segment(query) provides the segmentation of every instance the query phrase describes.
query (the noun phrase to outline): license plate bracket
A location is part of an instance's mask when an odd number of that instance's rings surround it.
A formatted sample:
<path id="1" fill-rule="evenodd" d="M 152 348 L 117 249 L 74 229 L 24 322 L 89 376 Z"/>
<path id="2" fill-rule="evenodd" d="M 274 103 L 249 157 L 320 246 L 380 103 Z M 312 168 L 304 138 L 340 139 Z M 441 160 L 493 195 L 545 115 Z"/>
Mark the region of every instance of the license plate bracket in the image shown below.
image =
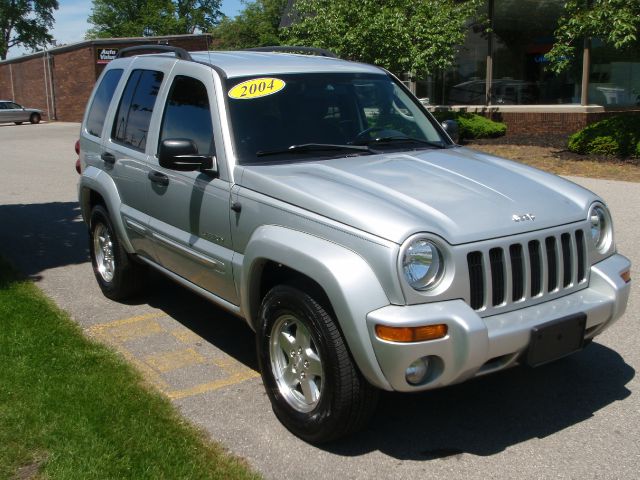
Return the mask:
<path id="1" fill-rule="evenodd" d="M 586 314 L 582 313 L 574 315 L 568 316 L 542 324 L 532 328 L 529 347 L 527 352 L 526 359 L 527 365 L 534 367 L 539 366 L 564 357 L 582 349 L 584 344 L 584 334 L 586 326 Z"/>

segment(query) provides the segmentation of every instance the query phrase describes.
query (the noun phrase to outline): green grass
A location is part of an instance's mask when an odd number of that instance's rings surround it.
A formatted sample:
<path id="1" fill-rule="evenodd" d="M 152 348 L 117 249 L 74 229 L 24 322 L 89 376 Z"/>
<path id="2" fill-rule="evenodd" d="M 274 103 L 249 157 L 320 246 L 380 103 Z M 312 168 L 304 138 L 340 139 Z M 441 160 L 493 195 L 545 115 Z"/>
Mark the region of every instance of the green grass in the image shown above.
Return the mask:
<path id="1" fill-rule="evenodd" d="M 5 262 L 0 259 L 0 479 L 15 478 L 85 479 L 100 478 L 207 479 L 241 479 L 256 478 L 243 461 L 226 454 L 221 447 L 207 440 L 204 434 L 181 418 L 167 399 L 144 384 L 140 375 L 113 351 L 84 337 L 79 327 L 49 301 L 31 282 L 19 281 Z"/>

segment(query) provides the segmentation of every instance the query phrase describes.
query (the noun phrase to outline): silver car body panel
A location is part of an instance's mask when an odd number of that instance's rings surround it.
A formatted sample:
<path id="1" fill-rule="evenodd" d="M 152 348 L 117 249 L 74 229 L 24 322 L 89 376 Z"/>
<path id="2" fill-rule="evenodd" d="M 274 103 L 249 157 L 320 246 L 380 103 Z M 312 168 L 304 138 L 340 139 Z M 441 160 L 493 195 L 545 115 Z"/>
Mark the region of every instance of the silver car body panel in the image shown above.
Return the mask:
<path id="1" fill-rule="evenodd" d="M 213 65 L 223 71 L 228 78 L 248 76 L 259 76 L 268 74 L 307 73 L 330 72 L 384 73 L 382 69 L 371 65 L 347 61 L 329 57 L 323 57 L 300 54 L 275 54 L 270 52 L 240 51 L 205 51 L 191 53 L 192 58 L 198 62 Z"/>
<path id="2" fill-rule="evenodd" d="M 548 228 L 586 219 L 585 210 L 597 197 L 587 190 L 559 177 L 532 169 L 518 168 L 511 162 L 475 152 L 469 149 L 430 150 L 408 153 L 399 153 L 263 166 L 247 166 L 237 184 L 298 206 L 341 223 L 400 244 L 414 233 L 429 232 L 447 240 L 451 244 L 456 245 Z M 513 222 L 513 214 L 535 212 L 535 221 Z"/>
<path id="3" fill-rule="evenodd" d="M 240 293 L 243 300 L 242 313 L 252 311 L 249 301 L 255 289 L 259 287 L 251 278 L 257 278 L 258 268 L 266 260 L 290 266 L 313 279 L 322 286 L 330 301 L 353 357 L 364 376 L 369 382 L 382 388 L 390 389 L 378 365 L 371 361 L 374 354 L 371 343 L 368 339 L 367 328 L 364 319 L 367 313 L 388 304 L 388 300 L 369 264 L 355 252 L 306 233 L 278 226 L 270 225 L 260 227 L 254 232 L 242 259 L 241 288 Z"/>

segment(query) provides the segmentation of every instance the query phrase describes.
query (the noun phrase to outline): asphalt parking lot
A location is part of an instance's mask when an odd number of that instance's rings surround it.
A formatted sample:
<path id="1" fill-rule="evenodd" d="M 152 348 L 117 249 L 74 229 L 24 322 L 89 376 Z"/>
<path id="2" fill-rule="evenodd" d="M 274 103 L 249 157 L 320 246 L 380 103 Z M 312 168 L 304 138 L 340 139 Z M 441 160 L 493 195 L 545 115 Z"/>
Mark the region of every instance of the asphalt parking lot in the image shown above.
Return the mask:
<path id="1" fill-rule="evenodd" d="M 344 441 L 320 448 L 311 446 L 290 435 L 273 416 L 257 370 L 252 333 L 241 321 L 166 279 L 151 277 L 146 294 L 130 304 L 113 303 L 102 296 L 92 274 L 88 256 L 86 229 L 78 214 L 74 145 L 80 125 L 64 123 L 34 125 L 0 124 L 0 254 L 8 258 L 78 322 L 86 333 L 113 346 L 138 367 L 151 383 L 167 395 L 185 416 L 269 478 L 299 479 L 342 478 L 346 479 L 419 478 L 525 478 L 636 479 L 640 470 L 640 386 L 636 372 L 640 366 L 639 293 L 634 285 L 626 315 L 586 350 L 569 358 L 534 370 L 519 368 L 435 392 L 413 395 L 385 394 L 368 429 Z M 640 184 L 586 179 L 572 179 L 602 195 L 613 212 L 619 251 L 633 260 L 632 278 L 638 279 L 640 228 L 635 212 L 640 211 Z"/>

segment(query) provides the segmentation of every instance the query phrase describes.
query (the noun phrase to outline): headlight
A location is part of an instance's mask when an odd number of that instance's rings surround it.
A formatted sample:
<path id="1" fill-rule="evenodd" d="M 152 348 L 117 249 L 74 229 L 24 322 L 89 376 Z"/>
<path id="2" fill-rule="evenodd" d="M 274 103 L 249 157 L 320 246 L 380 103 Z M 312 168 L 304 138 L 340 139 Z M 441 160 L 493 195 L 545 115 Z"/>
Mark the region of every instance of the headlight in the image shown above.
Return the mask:
<path id="1" fill-rule="evenodd" d="M 405 251 L 402 261 L 402 266 L 403 272 L 408 283 L 416 290 L 426 290 L 435 286 L 441 278 L 444 271 L 444 260 L 442 255 L 435 243 L 430 240 L 418 238 L 411 242 Z"/>
<path id="2" fill-rule="evenodd" d="M 589 212 L 589 216 L 591 235 L 593 244 L 598 251 L 602 253 L 606 252 L 610 246 L 612 234 L 612 227 L 610 217 L 606 209 L 601 205 L 595 204 L 597 205 L 592 206 Z"/>

